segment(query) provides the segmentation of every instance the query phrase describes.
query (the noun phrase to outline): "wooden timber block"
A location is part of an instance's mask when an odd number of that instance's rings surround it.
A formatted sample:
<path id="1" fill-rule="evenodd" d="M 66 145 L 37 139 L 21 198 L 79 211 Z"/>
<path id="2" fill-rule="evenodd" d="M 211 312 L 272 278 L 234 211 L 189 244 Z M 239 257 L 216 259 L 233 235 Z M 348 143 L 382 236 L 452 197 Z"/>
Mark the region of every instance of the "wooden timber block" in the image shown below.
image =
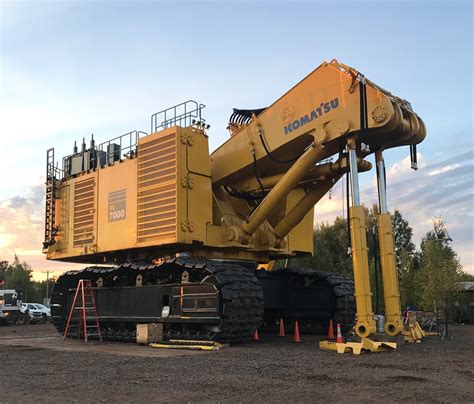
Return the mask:
<path id="1" fill-rule="evenodd" d="M 163 340 L 163 323 L 149 323 L 145 324 L 136 324 L 136 342 L 139 344 L 145 344 L 147 345 L 151 343 L 155 343 Z"/>

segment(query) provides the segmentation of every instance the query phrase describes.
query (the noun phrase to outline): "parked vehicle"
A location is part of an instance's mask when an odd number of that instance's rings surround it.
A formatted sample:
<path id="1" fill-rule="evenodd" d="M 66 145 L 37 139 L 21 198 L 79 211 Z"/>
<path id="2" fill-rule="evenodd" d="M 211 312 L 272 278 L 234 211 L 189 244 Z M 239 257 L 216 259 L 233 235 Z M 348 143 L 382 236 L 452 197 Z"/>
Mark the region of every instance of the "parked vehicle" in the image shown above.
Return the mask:
<path id="1" fill-rule="evenodd" d="M 0 325 L 4 325 L 20 323 L 27 323 L 29 319 L 27 314 L 22 310 L 22 295 L 21 291 L 14 289 L 2 289 L 0 292 Z"/>
<path id="2" fill-rule="evenodd" d="M 51 322 L 51 311 L 45 306 L 39 303 L 22 303 L 22 311 L 28 313 L 30 322 L 33 323 L 42 323 Z"/>

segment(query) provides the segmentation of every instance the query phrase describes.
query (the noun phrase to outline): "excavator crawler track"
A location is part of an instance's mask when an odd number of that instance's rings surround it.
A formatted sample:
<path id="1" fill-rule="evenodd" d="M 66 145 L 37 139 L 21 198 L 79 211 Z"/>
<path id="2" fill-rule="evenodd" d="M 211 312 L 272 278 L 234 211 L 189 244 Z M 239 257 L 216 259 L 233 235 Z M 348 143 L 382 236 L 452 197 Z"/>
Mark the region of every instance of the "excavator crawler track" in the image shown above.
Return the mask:
<path id="1" fill-rule="evenodd" d="M 214 324 L 210 324 L 206 321 L 190 323 L 183 321 L 174 322 L 163 318 L 158 313 L 154 320 L 144 321 L 138 318 L 130 318 L 112 321 L 105 316 L 101 318 L 101 312 L 105 311 L 100 305 L 101 288 L 94 288 L 99 297 L 97 307 L 104 339 L 111 341 L 132 342 L 136 341 L 136 324 L 146 322 L 164 322 L 164 339 L 209 340 L 224 342 L 235 342 L 246 339 L 259 327 L 263 313 L 263 293 L 253 271 L 234 263 L 219 261 L 180 259 L 171 259 L 159 265 L 124 264 L 114 267 L 89 267 L 77 272 L 72 270 L 60 276 L 53 290 L 51 303 L 53 322 L 59 332 L 63 334 L 70 304 L 69 297 L 74 291 L 79 279 L 90 279 L 93 283 L 102 282 L 105 293 L 115 288 L 125 288 L 136 287 L 139 294 L 139 288 L 136 284 L 136 275 L 141 275 L 145 286 L 155 286 L 180 285 L 184 287 L 194 284 L 214 284 L 219 292 L 219 309 L 220 319 Z M 180 283 L 185 270 L 189 273 L 189 283 Z M 157 307 L 157 312 L 161 313 L 161 307 Z"/>
<path id="2" fill-rule="evenodd" d="M 60 276 L 53 290 L 52 299 L 52 311 L 54 326 L 63 334 L 70 305 L 70 297 L 74 292 L 79 279 L 89 279 L 94 283 L 102 282 L 104 288 L 94 288 L 99 297 L 98 309 L 103 338 L 110 341 L 131 342 L 136 341 L 136 324 L 146 322 L 138 318 L 111 321 L 106 315 L 100 315 L 106 311 L 100 304 L 101 294 L 115 288 L 134 288 L 137 275 L 141 275 L 145 286 L 179 284 L 184 272 L 188 271 L 190 284 L 199 282 L 215 284 L 219 291 L 219 319 L 214 325 L 204 321 L 196 323 L 175 322 L 160 318 L 161 306 L 157 310 L 156 318 L 147 322 L 164 322 L 164 339 L 201 340 L 211 340 L 223 342 L 236 342 L 248 339 L 253 332 L 263 324 L 265 329 L 272 330 L 281 317 L 285 319 L 288 329 L 292 328 L 294 320 L 299 320 L 302 333 L 311 334 L 326 334 L 328 320 L 332 319 L 344 329 L 349 329 L 353 326 L 355 316 L 354 287 L 353 281 L 341 275 L 300 268 L 287 268 L 270 272 L 260 270 L 254 271 L 254 266 L 226 261 L 180 259 L 173 259 L 158 265 L 123 264 L 115 267 L 89 267 L 79 271 L 71 271 Z M 264 313 L 264 293 L 266 301 Z M 275 288 L 275 280 L 279 286 Z M 137 293 L 141 292 L 137 286 Z"/>
<path id="3" fill-rule="evenodd" d="M 285 319 L 285 326 L 291 330 L 295 320 L 299 321 L 301 332 L 308 334 L 325 334 L 328 330 L 328 324 L 330 319 L 339 324 L 344 331 L 353 328 L 355 318 L 354 281 L 342 275 L 325 272 L 319 272 L 312 269 L 289 267 L 272 271 L 257 271 L 257 277 L 262 285 L 265 298 L 265 304 L 264 325 L 266 329 L 276 331 L 281 318 Z"/>
<path id="4" fill-rule="evenodd" d="M 355 290 L 353 280 L 341 275 L 332 273 L 322 272 L 318 272 L 318 276 L 325 278 L 326 280 L 332 288 L 335 296 L 335 305 L 336 309 L 333 316 L 333 320 L 337 323 L 339 323 L 344 330 L 348 330 L 353 327 L 355 319 L 356 309 L 354 295 Z"/>

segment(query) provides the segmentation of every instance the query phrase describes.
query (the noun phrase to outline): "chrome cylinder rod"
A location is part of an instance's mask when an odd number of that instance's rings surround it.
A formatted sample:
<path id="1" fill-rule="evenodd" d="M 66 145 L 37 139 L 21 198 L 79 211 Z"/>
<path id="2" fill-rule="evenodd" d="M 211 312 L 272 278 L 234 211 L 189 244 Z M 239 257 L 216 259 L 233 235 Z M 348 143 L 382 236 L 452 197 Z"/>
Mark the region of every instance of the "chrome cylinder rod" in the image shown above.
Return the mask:
<path id="1" fill-rule="evenodd" d="M 360 206 L 360 194 L 358 176 L 357 157 L 355 148 L 351 148 L 351 144 L 349 144 L 349 151 L 348 149 L 349 154 L 350 174 L 351 195 L 352 197 L 352 206 Z"/>
<path id="2" fill-rule="evenodd" d="M 375 153 L 376 161 L 377 179 L 379 204 L 380 214 L 384 214 L 388 213 L 387 203 L 386 186 L 385 165 L 382 153 L 380 150 Z"/>

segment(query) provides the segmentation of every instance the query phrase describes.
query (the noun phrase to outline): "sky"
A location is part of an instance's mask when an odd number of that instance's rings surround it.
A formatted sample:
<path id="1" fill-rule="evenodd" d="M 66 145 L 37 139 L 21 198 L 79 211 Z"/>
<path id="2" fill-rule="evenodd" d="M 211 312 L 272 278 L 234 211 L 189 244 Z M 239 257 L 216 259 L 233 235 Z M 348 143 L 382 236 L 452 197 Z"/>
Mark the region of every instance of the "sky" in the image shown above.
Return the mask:
<path id="1" fill-rule="evenodd" d="M 408 147 L 388 150 L 385 154 L 388 179 L 388 203 L 390 209 L 398 208 L 413 228 L 416 242 L 431 228 L 433 217 L 441 216 L 445 221 L 465 270 L 474 273 L 473 235 L 474 231 L 473 34 L 473 6 L 471 1 L 279 1 L 26 1 L 0 0 L 0 132 L 2 144 L 0 163 L 0 259 L 12 260 L 15 254 L 30 263 L 35 271 L 62 271 L 71 267 L 61 263 L 47 262 L 42 256 L 45 162 L 47 149 L 54 146 L 58 157 L 71 153 L 74 140 L 80 141 L 91 134 L 100 142 L 135 129 L 149 131 L 151 114 L 191 98 L 207 105 L 203 113 L 211 127 L 209 131 L 211 152 L 228 138 L 227 123 L 233 107 L 256 108 L 269 105 L 324 61 L 334 58 L 357 69 L 375 83 L 410 102 L 427 127 L 427 139 L 418 147 L 420 170 L 410 170 Z M 342 190 L 339 183 L 316 207 L 315 223 L 329 222 L 342 213 Z M 369 205 L 376 201 L 375 172 L 361 174 L 362 201 Z"/>

